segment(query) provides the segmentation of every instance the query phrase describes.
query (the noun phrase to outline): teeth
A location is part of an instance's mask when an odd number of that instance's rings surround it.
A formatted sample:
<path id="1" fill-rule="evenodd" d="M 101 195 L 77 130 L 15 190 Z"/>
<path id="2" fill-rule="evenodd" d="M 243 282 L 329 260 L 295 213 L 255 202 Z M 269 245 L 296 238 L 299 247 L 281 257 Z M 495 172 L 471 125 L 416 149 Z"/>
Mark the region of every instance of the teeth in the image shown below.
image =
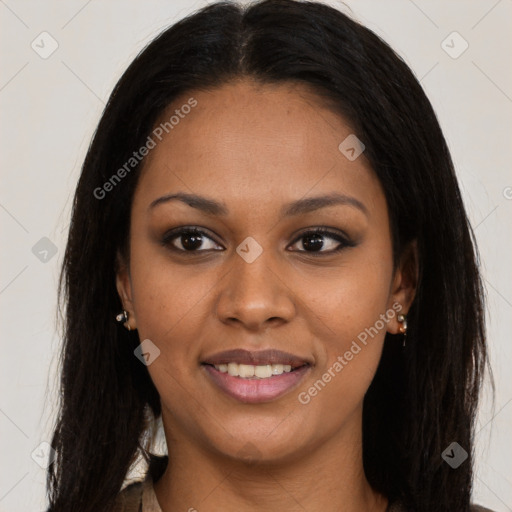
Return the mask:
<path id="1" fill-rule="evenodd" d="M 213 365 L 216 369 L 223 373 L 228 373 L 229 375 L 247 379 L 256 378 L 263 379 L 289 372 L 291 371 L 291 365 L 276 364 L 266 365 L 254 365 L 240 364 L 233 362 L 227 364 Z"/>
<path id="2" fill-rule="evenodd" d="M 245 378 L 253 377 L 255 373 L 255 367 L 251 365 L 240 364 L 239 366 L 238 364 L 238 373 L 240 377 Z"/>
<path id="3" fill-rule="evenodd" d="M 272 376 L 273 375 L 272 370 L 272 365 L 266 365 L 262 366 L 255 366 L 254 369 L 254 375 L 259 378 L 267 378 Z"/>

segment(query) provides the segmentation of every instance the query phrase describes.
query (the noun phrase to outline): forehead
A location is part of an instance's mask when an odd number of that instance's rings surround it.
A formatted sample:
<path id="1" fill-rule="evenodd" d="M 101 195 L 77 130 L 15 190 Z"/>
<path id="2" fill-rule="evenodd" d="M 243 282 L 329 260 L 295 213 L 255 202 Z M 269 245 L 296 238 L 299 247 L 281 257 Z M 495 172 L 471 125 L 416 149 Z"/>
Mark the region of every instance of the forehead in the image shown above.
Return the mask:
<path id="1" fill-rule="evenodd" d="M 327 108 L 322 100 L 306 87 L 299 84 L 262 85 L 250 80 L 239 80 L 209 91 L 192 91 L 176 99 L 166 110 L 156 124 L 157 127 L 173 118 L 172 128 L 163 131 L 160 141 L 154 137 L 156 144 L 147 156 L 137 189 L 135 201 L 149 203 L 159 195 L 180 191 L 208 195 L 239 206 L 250 205 L 260 208 L 310 195 L 333 192 L 355 195 L 374 206 L 382 203 L 383 195 L 378 180 L 363 155 L 351 162 L 339 149 L 340 143 L 353 134 L 352 128 L 341 116 Z M 193 108 L 182 108 L 191 98 L 196 102 Z"/>

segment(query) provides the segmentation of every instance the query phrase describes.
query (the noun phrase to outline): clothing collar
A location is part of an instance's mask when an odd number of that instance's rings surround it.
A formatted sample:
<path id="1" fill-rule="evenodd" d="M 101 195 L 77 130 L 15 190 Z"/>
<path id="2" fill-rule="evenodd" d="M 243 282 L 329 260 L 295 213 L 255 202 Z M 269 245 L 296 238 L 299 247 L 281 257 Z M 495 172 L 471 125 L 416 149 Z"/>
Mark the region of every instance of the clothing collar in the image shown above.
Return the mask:
<path id="1" fill-rule="evenodd" d="M 143 483 L 142 492 L 142 512 L 163 512 L 159 504 L 154 490 L 153 481 L 149 471 Z"/>

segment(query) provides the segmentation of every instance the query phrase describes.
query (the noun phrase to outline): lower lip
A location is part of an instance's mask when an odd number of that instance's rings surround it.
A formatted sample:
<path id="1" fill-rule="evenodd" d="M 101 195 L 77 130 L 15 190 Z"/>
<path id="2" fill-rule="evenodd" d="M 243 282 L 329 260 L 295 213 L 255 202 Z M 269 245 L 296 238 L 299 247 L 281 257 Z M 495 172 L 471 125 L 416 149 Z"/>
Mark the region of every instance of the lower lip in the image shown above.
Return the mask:
<path id="1" fill-rule="evenodd" d="M 202 365 L 206 370 L 209 376 L 218 387 L 228 395 L 237 400 L 246 403 L 261 403 L 275 400 L 295 388 L 304 377 L 311 370 L 309 365 L 301 367 L 296 370 L 267 378 L 261 379 L 247 379 L 234 376 L 221 372 L 211 365 Z"/>

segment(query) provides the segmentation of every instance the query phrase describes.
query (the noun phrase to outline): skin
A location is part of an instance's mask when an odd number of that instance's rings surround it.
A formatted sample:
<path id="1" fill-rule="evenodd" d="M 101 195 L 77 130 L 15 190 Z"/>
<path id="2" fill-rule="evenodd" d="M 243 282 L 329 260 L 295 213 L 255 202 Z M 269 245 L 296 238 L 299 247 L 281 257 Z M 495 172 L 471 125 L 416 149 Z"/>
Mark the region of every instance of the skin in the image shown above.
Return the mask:
<path id="1" fill-rule="evenodd" d="M 129 264 L 124 261 L 116 279 L 119 295 L 141 340 L 150 339 L 162 353 L 147 367 L 161 397 L 163 421 L 170 459 L 166 472 L 154 486 L 162 510 L 235 511 L 384 511 L 389 500 L 372 489 L 364 474 L 362 462 L 362 403 L 378 365 L 386 332 L 398 333 L 400 325 L 395 316 L 306 406 L 298 401 L 298 394 L 312 386 L 351 346 L 352 341 L 398 301 L 406 314 L 413 299 L 416 285 L 416 247 L 405 250 L 400 267 L 394 270 L 388 212 L 382 187 L 363 155 L 350 162 L 337 147 L 353 131 L 343 118 L 329 110 L 303 85 L 259 85 L 249 80 L 238 80 L 211 91 L 190 92 L 175 101 L 161 119 L 166 119 L 193 95 L 199 104 L 149 153 L 134 196 L 131 219 Z M 212 384 L 200 362 L 216 352 L 236 348 L 255 350 L 276 348 L 310 359 L 315 363 L 297 388 L 273 402 L 246 405 L 229 397 Z M 364 205 L 366 213 L 351 204 L 334 205 L 288 218 L 279 217 L 282 206 L 296 200 L 335 192 L 353 197 Z M 148 210 L 154 199 L 176 192 L 194 193 L 223 203 L 229 212 L 226 216 L 209 215 L 175 199 Z M 357 245 L 329 254 L 340 242 L 324 234 L 321 257 L 298 235 L 319 225 L 346 233 Z M 180 226 L 196 226 L 208 232 L 196 253 L 171 251 L 170 246 L 182 249 L 187 240 L 179 236 L 165 246 L 160 242 L 167 231 Z M 264 250 L 256 260 L 249 264 L 235 250 L 250 235 Z"/>

